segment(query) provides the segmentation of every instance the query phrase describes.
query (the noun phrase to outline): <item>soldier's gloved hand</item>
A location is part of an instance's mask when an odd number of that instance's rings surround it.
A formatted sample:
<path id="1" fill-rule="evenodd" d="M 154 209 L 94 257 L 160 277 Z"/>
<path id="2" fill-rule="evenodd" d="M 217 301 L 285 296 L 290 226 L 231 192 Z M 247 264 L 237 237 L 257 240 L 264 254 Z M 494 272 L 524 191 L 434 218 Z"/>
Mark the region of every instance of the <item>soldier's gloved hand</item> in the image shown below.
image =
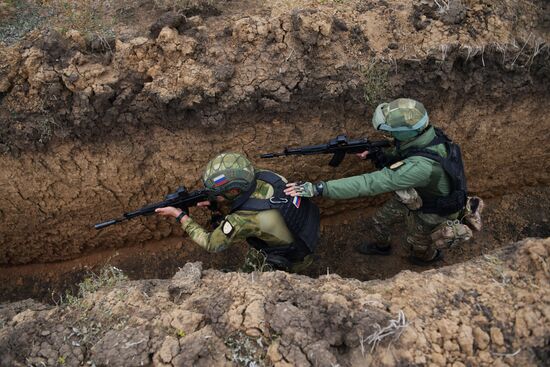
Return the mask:
<path id="1" fill-rule="evenodd" d="M 293 197 L 297 196 L 304 197 L 311 197 L 318 196 L 322 193 L 318 189 L 319 184 L 314 184 L 310 182 L 297 182 L 295 183 L 288 183 L 286 189 L 284 190 L 285 194 Z"/>

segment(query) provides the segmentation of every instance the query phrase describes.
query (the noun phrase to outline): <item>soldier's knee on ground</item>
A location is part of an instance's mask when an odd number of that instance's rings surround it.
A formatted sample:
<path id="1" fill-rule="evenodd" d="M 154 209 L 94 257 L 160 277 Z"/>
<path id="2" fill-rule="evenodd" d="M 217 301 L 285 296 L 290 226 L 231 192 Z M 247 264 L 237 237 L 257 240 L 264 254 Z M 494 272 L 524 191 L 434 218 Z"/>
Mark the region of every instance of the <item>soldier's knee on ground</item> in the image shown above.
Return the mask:
<path id="1" fill-rule="evenodd" d="M 415 257 L 422 260 L 429 260 L 433 259 L 437 251 L 435 247 L 428 237 L 421 242 L 418 242 L 418 238 L 407 237 L 407 241 L 410 246 L 411 253 Z M 413 239 L 413 241 L 410 240 Z"/>
<path id="2" fill-rule="evenodd" d="M 410 251 L 413 256 L 419 259 L 427 261 L 433 259 L 437 251 L 432 240 L 431 240 L 429 232 L 425 233 L 418 231 L 417 232 L 407 233 L 406 241 L 409 246 Z M 414 227 L 418 230 L 422 228 Z"/>

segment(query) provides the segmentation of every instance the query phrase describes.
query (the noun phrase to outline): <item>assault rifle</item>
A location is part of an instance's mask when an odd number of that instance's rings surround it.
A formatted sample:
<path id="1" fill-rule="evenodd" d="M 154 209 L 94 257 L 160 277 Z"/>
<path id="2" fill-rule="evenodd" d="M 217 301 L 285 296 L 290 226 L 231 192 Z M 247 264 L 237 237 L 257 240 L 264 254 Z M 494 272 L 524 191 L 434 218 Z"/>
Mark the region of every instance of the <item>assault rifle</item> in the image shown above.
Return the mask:
<path id="1" fill-rule="evenodd" d="M 140 216 L 147 216 L 155 213 L 155 209 L 170 206 L 178 208 L 186 211 L 189 207 L 194 206 L 199 202 L 209 200 L 211 192 L 206 189 L 204 189 L 188 192 L 185 187 L 181 186 L 173 193 L 166 195 L 164 201 L 159 202 L 145 206 L 137 210 L 123 214 L 120 218 L 110 220 L 93 225 L 97 230 Z"/>
<path id="2" fill-rule="evenodd" d="M 286 147 L 282 152 L 261 154 L 260 158 L 271 158 L 292 155 L 305 155 L 328 154 L 334 154 L 329 163 L 330 166 L 335 167 L 339 166 L 343 160 L 346 154 L 360 153 L 369 150 L 367 158 L 373 161 L 378 168 L 384 167 L 382 156 L 382 148 L 391 146 L 391 142 L 387 140 L 371 141 L 367 139 L 349 140 L 346 135 L 338 135 L 336 138 L 330 139 L 328 143 L 324 144 L 291 148 Z"/>

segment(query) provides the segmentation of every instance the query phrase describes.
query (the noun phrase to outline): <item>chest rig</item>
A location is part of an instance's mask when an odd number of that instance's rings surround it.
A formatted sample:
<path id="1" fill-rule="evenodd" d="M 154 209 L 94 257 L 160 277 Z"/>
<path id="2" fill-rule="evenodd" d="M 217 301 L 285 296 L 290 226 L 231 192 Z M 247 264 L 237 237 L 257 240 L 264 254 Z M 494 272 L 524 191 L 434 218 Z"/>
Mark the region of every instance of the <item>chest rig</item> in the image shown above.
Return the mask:
<path id="1" fill-rule="evenodd" d="M 435 161 L 439 163 L 450 180 L 451 184 L 451 192 L 446 196 L 426 195 L 418 192 L 422 199 L 423 205 L 419 210 L 425 213 L 434 214 L 445 216 L 461 210 L 465 207 L 467 199 L 467 186 L 462 157 L 460 147 L 445 135 L 441 130 L 436 128 L 436 136 L 426 147 L 409 149 L 399 154 L 405 158 L 415 156 L 421 156 Z M 438 145 L 443 143 L 447 152 L 447 157 L 443 157 L 434 151 L 427 149 L 429 147 Z"/>
<path id="2" fill-rule="evenodd" d="M 279 176 L 272 172 L 268 171 L 261 171 L 255 174 L 256 180 L 260 180 L 266 182 L 274 188 L 274 193 L 272 197 L 268 199 L 260 199 L 250 197 L 256 187 L 255 183 L 248 192 L 240 196 L 232 205 L 231 212 L 239 210 L 254 211 L 261 211 L 273 209 L 277 209 L 283 218 L 285 223 L 295 239 L 295 240 L 306 246 L 309 252 L 314 252 L 317 246 L 320 234 L 320 213 L 318 207 L 307 198 L 301 197 L 292 198 L 284 193 L 286 184 Z"/>

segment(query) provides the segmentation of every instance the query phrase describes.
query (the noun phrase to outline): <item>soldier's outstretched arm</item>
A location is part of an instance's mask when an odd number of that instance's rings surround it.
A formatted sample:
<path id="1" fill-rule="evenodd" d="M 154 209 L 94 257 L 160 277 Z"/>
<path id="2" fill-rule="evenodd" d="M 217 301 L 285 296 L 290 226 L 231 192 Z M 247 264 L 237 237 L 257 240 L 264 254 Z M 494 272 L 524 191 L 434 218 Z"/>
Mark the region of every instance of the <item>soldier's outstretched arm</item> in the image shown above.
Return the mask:
<path id="1" fill-rule="evenodd" d="M 355 198 L 365 196 L 371 196 L 383 193 L 414 187 L 423 187 L 428 186 L 432 168 L 430 164 L 422 160 L 414 159 L 408 159 L 398 162 L 390 166 L 378 171 L 361 175 L 336 180 L 326 181 L 322 196 L 334 199 L 344 199 Z"/>
<path id="2" fill-rule="evenodd" d="M 390 166 L 376 172 L 313 184 L 309 182 L 301 183 L 289 183 L 285 191 L 288 195 L 295 196 L 315 196 L 316 193 L 320 193 L 324 197 L 335 199 L 347 199 L 365 196 L 371 196 L 383 193 L 414 187 L 424 187 L 428 185 L 432 169 L 432 167 L 428 160 L 415 157 L 397 162 Z M 321 186 L 321 190 L 316 188 Z"/>

